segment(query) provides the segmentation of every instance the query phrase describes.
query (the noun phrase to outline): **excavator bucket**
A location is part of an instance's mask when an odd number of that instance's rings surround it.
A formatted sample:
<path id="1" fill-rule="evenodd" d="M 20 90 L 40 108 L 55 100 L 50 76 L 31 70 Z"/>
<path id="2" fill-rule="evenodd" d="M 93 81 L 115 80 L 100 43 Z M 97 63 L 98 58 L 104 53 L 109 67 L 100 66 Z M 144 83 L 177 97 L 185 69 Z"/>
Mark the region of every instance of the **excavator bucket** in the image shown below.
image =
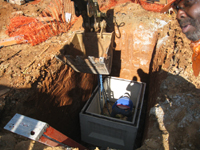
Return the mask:
<path id="1" fill-rule="evenodd" d="M 81 32 L 76 32 L 73 37 L 69 44 L 66 45 L 60 50 L 61 54 L 61 58 L 59 55 L 59 59 L 61 59 L 68 65 L 72 67 L 75 71 L 85 73 L 97 74 L 108 75 L 110 74 L 112 65 L 113 49 L 114 34 L 112 33 L 95 33 L 87 32 L 89 33 Z"/>

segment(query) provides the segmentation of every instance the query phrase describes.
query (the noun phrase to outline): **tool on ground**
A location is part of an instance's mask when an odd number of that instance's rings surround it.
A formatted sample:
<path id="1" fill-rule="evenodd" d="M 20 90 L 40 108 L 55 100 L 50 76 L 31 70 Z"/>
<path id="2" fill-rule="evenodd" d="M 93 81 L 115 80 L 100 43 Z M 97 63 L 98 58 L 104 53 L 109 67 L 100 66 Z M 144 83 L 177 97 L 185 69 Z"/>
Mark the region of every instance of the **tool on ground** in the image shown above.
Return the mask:
<path id="1" fill-rule="evenodd" d="M 35 119 L 30 118 L 26 116 L 16 113 L 14 117 L 10 120 L 4 128 L 5 129 L 12 132 L 17 134 L 28 138 L 32 140 L 37 141 L 46 145 L 51 146 L 62 146 L 68 148 L 79 148 L 79 150 L 83 150 L 88 149 L 66 136 L 50 126 L 46 123 Z"/>
<path id="2" fill-rule="evenodd" d="M 23 43 L 27 42 L 24 40 L 20 40 L 24 37 L 20 36 L 15 36 L 17 37 L 13 37 L 6 39 L 0 40 L 0 45 L 1 49 L 3 45 L 3 48 L 5 46 L 9 46 L 21 43 L 25 42 Z"/>

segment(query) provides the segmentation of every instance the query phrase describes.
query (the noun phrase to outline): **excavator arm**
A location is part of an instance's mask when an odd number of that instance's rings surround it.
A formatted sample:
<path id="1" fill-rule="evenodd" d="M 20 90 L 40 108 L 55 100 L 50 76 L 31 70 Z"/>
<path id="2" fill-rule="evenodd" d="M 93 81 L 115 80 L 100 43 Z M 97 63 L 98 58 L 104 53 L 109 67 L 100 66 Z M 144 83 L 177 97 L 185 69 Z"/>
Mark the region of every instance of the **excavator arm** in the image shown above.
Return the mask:
<path id="1" fill-rule="evenodd" d="M 75 13 L 77 17 L 81 15 L 83 19 L 83 26 L 85 30 L 85 31 L 90 32 L 105 32 L 106 24 L 105 20 L 106 14 L 101 12 L 99 9 L 98 1 L 96 0 L 70 0 L 74 2 Z"/>

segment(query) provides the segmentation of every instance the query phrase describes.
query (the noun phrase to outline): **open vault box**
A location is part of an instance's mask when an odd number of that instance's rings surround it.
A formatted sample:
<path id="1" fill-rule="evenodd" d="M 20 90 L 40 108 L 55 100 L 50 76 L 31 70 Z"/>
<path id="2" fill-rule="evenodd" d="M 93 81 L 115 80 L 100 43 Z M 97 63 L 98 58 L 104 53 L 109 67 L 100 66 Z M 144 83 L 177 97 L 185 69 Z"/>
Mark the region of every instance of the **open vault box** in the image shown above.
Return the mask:
<path id="1" fill-rule="evenodd" d="M 110 74 L 112 65 L 113 49 L 113 42 L 114 38 L 113 33 L 107 33 L 103 32 L 102 34 L 98 33 L 91 32 L 87 33 L 81 32 L 76 32 L 73 36 L 71 42 L 70 40 L 70 44 L 65 45 L 60 51 L 63 58 L 62 59 L 63 61 L 75 70 L 75 71 L 84 73 L 101 74 L 106 75 Z"/>
<path id="2" fill-rule="evenodd" d="M 129 93 L 132 101 L 135 107 L 133 117 L 131 122 L 129 121 L 119 119 L 108 116 L 102 115 L 100 105 L 104 105 L 105 102 L 100 101 L 100 88 L 101 87 L 97 86 L 92 95 L 83 108 L 80 113 L 81 137 L 83 141 L 95 145 L 105 148 L 109 147 L 112 148 L 129 150 L 133 150 L 134 144 L 138 129 L 139 125 L 140 117 L 143 105 L 143 101 L 145 90 L 146 85 L 145 83 L 128 80 L 112 77 L 109 76 L 104 79 L 104 87 L 106 94 L 110 101 L 114 102 L 118 99 L 125 93 Z"/>

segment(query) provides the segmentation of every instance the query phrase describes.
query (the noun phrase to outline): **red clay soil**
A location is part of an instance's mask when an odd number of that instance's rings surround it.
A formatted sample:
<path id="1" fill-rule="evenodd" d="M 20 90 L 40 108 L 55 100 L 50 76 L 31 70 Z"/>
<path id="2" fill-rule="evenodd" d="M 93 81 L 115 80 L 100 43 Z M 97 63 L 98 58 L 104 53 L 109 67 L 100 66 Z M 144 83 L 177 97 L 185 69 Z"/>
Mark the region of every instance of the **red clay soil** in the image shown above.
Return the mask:
<path id="1" fill-rule="evenodd" d="M 48 74 L 42 83 L 42 88 L 40 89 L 36 99 L 34 99 L 33 98 L 33 103 L 37 99 L 35 107 L 38 109 L 34 115 L 34 118 L 37 118 L 38 120 L 42 120 L 49 123 L 50 125 L 64 134 L 76 140 L 76 141 L 80 141 L 79 113 L 81 109 L 89 98 L 92 92 L 97 84 L 96 75 L 83 73 L 78 73 L 74 71 L 74 70 L 67 66 L 62 66 L 60 70 L 54 75 L 50 75 Z"/>

